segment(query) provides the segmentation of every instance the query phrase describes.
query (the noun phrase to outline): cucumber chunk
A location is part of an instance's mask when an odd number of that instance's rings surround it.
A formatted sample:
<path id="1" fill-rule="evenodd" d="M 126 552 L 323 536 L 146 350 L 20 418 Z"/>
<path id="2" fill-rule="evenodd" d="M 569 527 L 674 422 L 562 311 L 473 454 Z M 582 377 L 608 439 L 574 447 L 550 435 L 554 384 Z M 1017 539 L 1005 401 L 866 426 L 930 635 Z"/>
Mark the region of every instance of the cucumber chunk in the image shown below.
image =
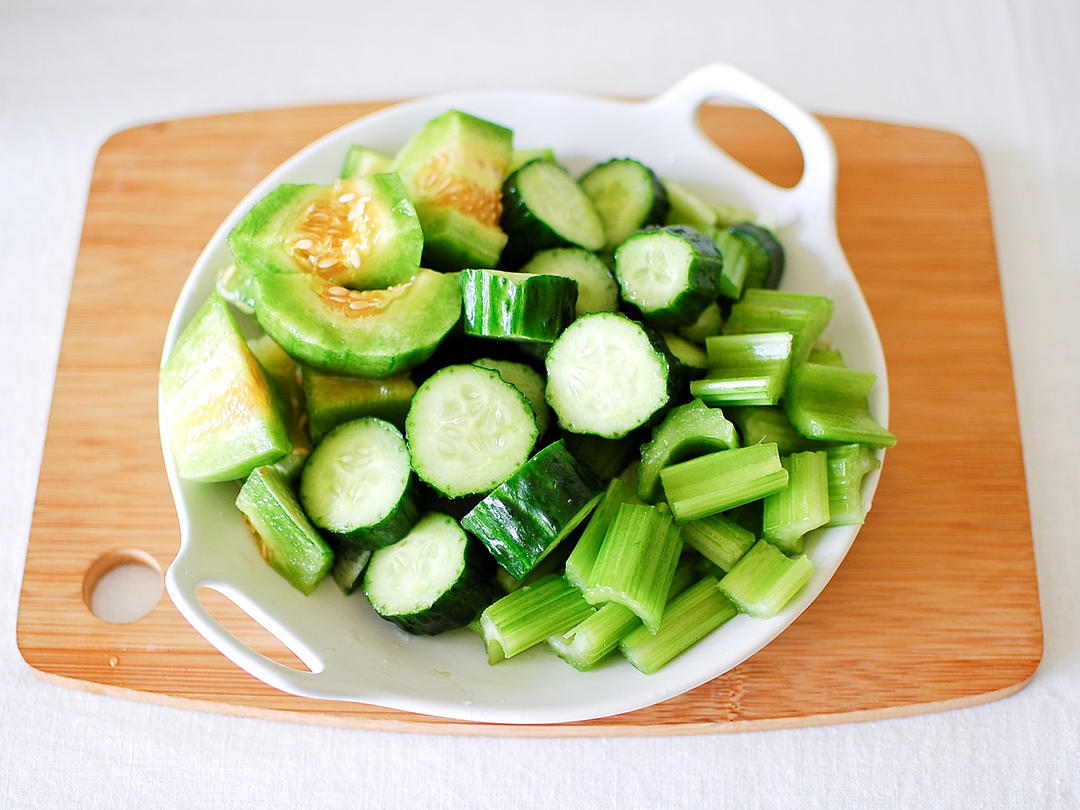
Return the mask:
<path id="1" fill-rule="evenodd" d="M 432 512 L 422 517 L 406 537 L 394 544 L 374 551 L 364 576 L 364 590 L 377 614 L 412 634 L 433 635 L 464 626 L 474 621 L 496 595 L 492 580 L 486 573 L 466 534 L 454 519 L 444 514 Z"/>
<path id="2" fill-rule="evenodd" d="M 579 184 L 595 205 L 603 223 L 606 240 L 604 250 L 612 251 L 633 233 L 647 226 L 662 224 L 667 214 L 669 206 L 666 190 L 655 173 L 639 161 L 628 158 L 619 158 L 595 165 L 579 179 Z"/>
<path id="3" fill-rule="evenodd" d="M 638 308 L 647 320 L 662 328 L 673 328 L 692 323 L 717 296 L 717 286 L 724 261 L 711 239 L 686 226 L 671 226 L 638 232 L 619 245 L 615 254 L 615 274 L 624 300 Z"/>
<path id="4" fill-rule="evenodd" d="M 306 517 L 282 471 L 269 467 L 260 467 L 253 470 L 241 489 L 235 504 L 247 518 L 255 533 L 261 554 L 268 564 L 305 595 L 312 593 L 334 564 L 334 553 Z"/>
<path id="5" fill-rule="evenodd" d="M 541 249 L 566 246 L 583 248 L 593 251 L 603 248 L 606 241 L 603 223 L 591 200 L 561 165 L 542 160 L 535 160 L 526 164 L 508 177 L 503 186 L 503 209 L 501 222 L 510 239 L 507 250 L 513 257 L 526 258 Z"/>
<path id="6" fill-rule="evenodd" d="M 524 395 L 495 371 L 472 365 L 447 366 L 430 377 L 418 388 L 406 419 L 406 433 L 413 467 L 418 477 L 443 495 L 455 497 L 487 492 L 499 485 L 527 461 L 539 434 L 533 411 Z"/>
<path id="7" fill-rule="evenodd" d="M 553 248 L 536 253 L 521 269 L 522 273 L 560 276 L 577 281 L 578 293 L 575 310 L 578 315 L 594 312 L 617 311 L 619 302 L 619 289 L 611 272 L 601 259 L 589 251 L 578 248 Z"/>
<path id="8" fill-rule="evenodd" d="M 461 299 L 457 276 L 422 269 L 407 282 L 382 290 L 352 291 L 306 274 L 259 274 L 257 281 L 257 319 L 264 330 L 292 356 L 304 364 L 339 374 L 380 378 L 411 369 L 428 358 L 460 317 Z"/>
<path id="9" fill-rule="evenodd" d="M 331 185 L 281 185 L 260 201 L 229 234 L 228 244 L 237 265 L 252 272 L 311 273 L 327 281 L 356 289 L 380 289 L 407 281 L 419 269 L 424 237 L 419 220 L 399 177 L 394 172 L 339 180 Z"/>
<path id="10" fill-rule="evenodd" d="M 465 269 L 460 274 L 462 293 L 464 330 L 467 335 L 523 341 L 550 343 L 574 319 L 577 296 L 577 282 L 557 276 L 514 273 L 481 269 Z"/>
<path id="11" fill-rule="evenodd" d="M 368 417 L 344 423 L 333 429 L 316 447 L 303 471 L 299 491 L 301 503 L 314 525 L 362 548 L 377 548 L 397 542 L 412 528 L 420 513 L 405 440 L 394 426 L 382 420 Z"/>
<path id="12" fill-rule="evenodd" d="M 211 295 L 180 335 L 159 375 L 169 441 L 180 477 L 203 482 L 217 482 L 244 478 L 256 467 L 277 462 L 290 452 L 291 444 L 281 408 L 275 398 L 265 373 L 242 338 L 225 302 L 216 293 Z"/>
<path id="13" fill-rule="evenodd" d="M 564 429 L 579 433 L 591 433 L 607 438 L 620 438 L 648 421 L 669 399 L 669 360 L 642 325 L 616 313 L 596 313 L 580 316 L 551 346 L 546 359 L 548 382 L 546 397 Z"/>

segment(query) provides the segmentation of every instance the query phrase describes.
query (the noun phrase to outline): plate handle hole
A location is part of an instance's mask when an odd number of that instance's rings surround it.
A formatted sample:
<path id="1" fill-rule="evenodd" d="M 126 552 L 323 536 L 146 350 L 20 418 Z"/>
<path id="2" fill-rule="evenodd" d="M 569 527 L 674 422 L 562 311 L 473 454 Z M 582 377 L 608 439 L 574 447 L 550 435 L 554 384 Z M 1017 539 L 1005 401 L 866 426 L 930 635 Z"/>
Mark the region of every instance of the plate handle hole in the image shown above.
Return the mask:
<path id="1" fill-rule="evenodd" d="M 754 108 L 703 104 L 698 111 L 698 123 L 709 139 L 742 165 L 779 187 L 792 189 L 800 181 L 804 170 L 803 154 L 795 138 L 785 126 L 764 111 Z"/>
<path id="2" fill-rule="evenodd" d="M 306 673 L 314 671 L 285 644 L 278 638 L 250 616 L 228 597 L 211 587 L 201 586 L 197 590 L 197 598 L 207 612 L 238 641 L 266 658 L 297 671 Z"/>
<path id="3" fill-rule="evenodd" d="M 86 605 L 98 618 L 111 623 L 128 623 L 136 621 L 147 615 L 159 603 L 163 589 L 163 577 L 160 565 L 149 553 L 136 549 L 108 551 L 96 558 L 85 574 L 83 584 L 83 595 Z"/>

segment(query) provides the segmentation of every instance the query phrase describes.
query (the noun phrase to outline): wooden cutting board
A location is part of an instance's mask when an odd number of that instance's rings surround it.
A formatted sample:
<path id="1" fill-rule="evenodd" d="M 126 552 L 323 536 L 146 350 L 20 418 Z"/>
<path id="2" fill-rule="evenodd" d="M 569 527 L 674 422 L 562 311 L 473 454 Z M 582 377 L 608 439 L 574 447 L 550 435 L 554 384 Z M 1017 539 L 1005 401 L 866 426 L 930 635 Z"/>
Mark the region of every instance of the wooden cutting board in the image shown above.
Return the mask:
<path id="1" fill-rule="evenodd" d="M 182 283 L 208 238 L 241 197 L 278 163 L 321 134 L 381 106 L 372 103 L 245 113 L 159 123 L 119 132 L 103 145 L 96 161 L 64 334 L 23 581 L 17 630 L 18 646 L 29 665 L 45 680 L 101 693 L 239 715 L 400 731 L 547 736 L 697 733 L 770 728 L 888 717 L 976 704 L 1012 694 L 1030 679 L 1042 656 L 1041 622 L 1013 384 L 985 184 L 978 153 L 953 133 L 826 117 L 840 157 L 838 211 L 841 240 L 879 326 L 891 377 L 891 426 L 900 443 L 889 451 L 872 514 L 837 575 L 814 605 L 774 643 L 731 672 L 664 704 L 611 718 L 560 726 L 500 726 L 451 721 L 363 705 L 298 698 L 273 690 L 232 665 L 188 626 L 165 595 L 144 619 L 112 625 L 91 614 L 84 592 L 89 572 L 104 554 L 134 550 L 163 570 L 178 549 L 178 527 L 158 445 L 157 370 L 166 324 Z M 788 133 L 757 111 L 709 107 L 700 116 L 705 129 L 734 155 L 772 180 L 791 186 L 801 173 L 801 160 Z M 221 597 L 207 606 L 244 641 L 283 662 L 292 655 Z"/>

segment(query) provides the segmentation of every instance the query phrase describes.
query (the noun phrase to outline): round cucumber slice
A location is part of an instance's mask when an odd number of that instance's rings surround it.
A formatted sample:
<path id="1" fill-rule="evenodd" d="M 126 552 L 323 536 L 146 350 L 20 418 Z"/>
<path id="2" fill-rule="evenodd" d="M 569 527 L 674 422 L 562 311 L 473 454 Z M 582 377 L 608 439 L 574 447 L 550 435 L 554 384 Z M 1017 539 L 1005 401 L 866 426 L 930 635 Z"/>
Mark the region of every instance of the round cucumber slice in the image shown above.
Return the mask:
<path id="1" fill-rule="evenodd" d="M 576 311 L 578 315 L 593 312 L 618 310 L 619 288 L 610 270 L 598 256 L 586 250 L 578 248 L 554 248 L 536 253 L 531 260 L 520 269 L 522 273 L 562 276 L 578 282 L 578 292 Z"/>
<path id="2" fill-rule="evenodd" d="M 527 461 L 538 436 L 538 430 L 533 411 L 526 398 L 515 386 L 505 381 L 498 372 L 472 365 L 456 365 L 443 368 L 425 381 L 414 396 L 406 421 L 406 435 L 414 469 L 419 477 L 443 495 L 454 497 L 487 492 L 501 483 Z"/>
<path id="3" fill-rule="evenodd" d="M 507 178 L 503 188 L 503 208 L 501 223 L 510 238 L 509 250 L 515 255 L 526 257 L 543 248 L 565 246 L 577 246 L 593 251 L 602 249 L 606 242 L 603 223 L 592 201 L 562 166 L 543 160 L 535 160 L 526 164 Z"/>

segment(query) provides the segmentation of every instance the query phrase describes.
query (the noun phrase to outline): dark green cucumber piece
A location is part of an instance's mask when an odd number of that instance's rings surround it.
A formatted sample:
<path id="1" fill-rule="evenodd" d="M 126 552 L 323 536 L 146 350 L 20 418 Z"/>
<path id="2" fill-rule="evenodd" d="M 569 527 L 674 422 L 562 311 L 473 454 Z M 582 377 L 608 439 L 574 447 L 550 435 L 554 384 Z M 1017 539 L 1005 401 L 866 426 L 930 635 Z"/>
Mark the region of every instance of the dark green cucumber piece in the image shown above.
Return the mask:
<path id="1" fill-rule="evenodd" d="M 519 271 L 523 273 L 560 276 L 576 281 L 578 286 L 576 309 L 578 315 L 592 312 L 617 311 L 619 302 L 619 288 L 606 264 L 595 254 L 580 248 L 552 248 L 536 253 Z"/>
<path id="2" fill-rule="evenodd" d="M 822 296 L 762 289 L 748 289 L 741 300 L 733 305 L 722 331 L 724 335 L 788 331 L 793 335 L 791 358 L 792 368 L 806 360 L 815 343 L 830 321 L 833 311 L 833 301 Z"/>
<path id="3" fill-rule="evenodd" d="M 240 268 L 235 264 L 230 264 L 219 272 L 216 279 L 215 288 L 222 299 L 246 314 L 253 314 L 255 306 L 254 274 L 250 269 Z"/>
<path id="4" fill-rule="evenodd" d="M 718 303 L 714 302 L 704 309 L 695 321 L 690 324 L 679 327 L 677 331 L 684 338 L 698 344 L 704 344 L 707 338 L 721 333 L 723 322 L 723 317 L 721 309 Z"/>
<path id="5" fill-rule="evenodd" d="M 607 438 L 620 438 L 646 423 L 669 399 L 670 364 L 664 351 L 642 325 L 618 313 L 594 313 L 581 316 L 568 327 L 550 347 L 545 361 L 548 380 L 546 396 L 562 427 L 573 432 L 594 434 Z"/>
<path id="6" fill-rule="evenodd" d="M 763 267 L 756 263 L 748 270 L 742 289 L 760 288 L 777 289 L 783 277 L 786 260 L 783 246 L 771 231 L 759 225 L 749 222 L 741 222 L 728 228 L 731 233 L 746 237 L 754 242 L 764 253 L 768 259 L 767 264 Z"/>
<path id="7" fill-rule="evenodd" d="M 495 371 L 507 382 L 514 386 L 525 396 L 533 410 L 538 430 L 541 436 L 545 433 L 551 422 L 551 411 L 544 398 L 545 382 L 542 376 L 529 365 L 513 361 L 488 358 L 482 358 L 472 361 L 474 365 Z"/>
<path id="8" fill-rule="evenodd" d="M 704 375 L 709 367 L 708 357 L 706 351 L 696 344 L 673 332 L 659 332 L 669 353 L 674 358 L 681 370 L 682 376 L 688 379 L 696 379 Z"/>
<path id="9" fill-rule="evenodd" d="M 327 281 L 356 289 L 380 289 L 407 281 L 419 269 L 425 234 L 400 179 L 394 172 L 339 180 L 331 185 L 281 185 L 260 201 L 229 234 L 228 243 L 237 266 L 256 273 L 309 273 Z"/>
<path id="10" fill-rule="evenodd" d="M 335 375 L 305 366 L 302 371 L 302 383 L 310 433 L 312 441 L 317 442 L 331 429 L 342 423 L 365 416 L 378 417 L 403 428 L 412 397 L 418 389 L 406 371 L 381 379 Z"/>
<path id="11" fill-rule="evenodd" d="M 304 468 L 299 489 L 299 496 L 305 510 L 314 525 L 362 548 L 377 548 L 391 544 L 405 536 L 419 517 L 420 509 L 412 476 L 409 453 L 401 433 L 390 423 L 369 416 L 336 426 L 318 444 Z"/>
<path id="12" fill-rule="evenodd" d="M 643 433 L 647 434 L 647 428 L 641 428 L 619 439 L 608 439 L 590 434 L 579 434 L 562 431 L 562 438 L 570 452 L 589 470 L 600 479 L 608 480 L 619 476 L 636 458 L 643 439 Z"/>
<path id="13" fill-rule="evenodd" d="M 515 578 L 521 579 L 535 566 L 589 514 L 602 494 L 601 486 L 595 477 L 581 466 L 561 441 L 556 441 L 539 452 L 475 507 L 462 520 L 463 527 L 481 540 L 498 563 Z"/>
<path id="14" fill-rule="evenodd" d="M 208 482 L 242 479 L 257 467 L 275 463 L 290 453 L 291 444 L 280 404 L 276 400 L 266 375 L 239 332 L 227 305 L 215 292 L 203 305 L 178 338 L 160 373 L 166 427 L 179 476 L 186 479 Z"/>
<path id="15" fill-rule="evenodd" d="M 783 610 L 812 577 L 814 566 L 806 555 L 790 558 L 763 538 L 749 550 L 719 582 L 719 590 L 738 607 L 739 611 L 757 618 L 771 618 Z"/>
<path id="16" fill-rule="evenodd" d="M 371 148 L 359 145 L 352 145 L 347 151 L 340 177 L 344 179 L 358 177 L 387 172 L 391 170 L 392 158 Z"/>
<path id="17" fill-rule="evenodd" d="M 604 247 L 605 239 L 603 223 L 591 200 L 561 165 L 543 160 L 534 160 L 524 165 L 508 177 L 503 186 L 503 207 L 501 224 L 509 237 L 507 252 L 512 258 L 525 259 L 542 249 L 567 246 L 595 251 Z"/>
<path id="18" fill-rule="evenodd" d="M 459 320 L 461 307 L 460 287 L 456 276 L 422 269 L 408 281 L 385 290 L 351 291 L 307 274 L 259 274 L 257 281 L 257 319 L 264 330 L 293 357 L 303 363 L 332 373 L 380 378 L 411 369 L 428 358 Z"/>
<path id="19" fill-rule="evenodd" d="M 739 444 L 734 425 L 727 420 L 720 409 L 709 407 L 698 399 L 670 410 L 660 425 L 653 429 L 651 441 L 641 447 L 641 463 L 638 468 L 638 496 L 648 502 L 654 502 L 660 495 L 660 472 L 662 468 L 704 454 L 732 448 Z"/>
<path id="20" fill-rule="evenodd" d="M 330 574 L 345 596 L 351 595 L 362 585 L 363 575 L 372 554 L 372 550 L 361 548 L 344 543 L 334 543 L 332 547 L 335 555 L 335 560 Z"/>
<path id="21" fill-rule="evenodd" d="M 841 367 L 802 363 L 792 370 L 783 403 L 786 414 L 794 427 L 807 438 L 836 442 L 854 442 L 880 447 L 893 447 L 897 437 L 873 419 L 870 413 L 867 396 L 876 379 L 876 375 Z"/>
<path id="22" fill-rule="evenodd" d="M 744 231 L 732 228 L 714 231 L 714 240 L 724 259 L 724 264 L 718 286 L 720 295 L 733 300 L 740 298 L 748 280 L 753 279 L 751 286 L 761 287 L 768 278 L 771 271 L 770 257 L 758 240 Z"/>
<path id="23" fill-rule="evenodd" d="M 549 343 L 574 319 L 577 296 L 577 282 L 558 276 L 506 272 L 482 269 L 464 269 L 460 274 L 463 308 L 463 322 L 466 335 L 522 341 Z"/>
<path id="24" fill-rule="evenodd" d="M 393 167 L 400 175 L 419 216 L 424 232 L 424 264 L 442 270 L 457 270 L 469 267 L 495 267 L 506 242 L 506 236 L 499 226 L 502 209 L 502 184 L 507 175 L 512 148 L 512 132 L 504 127 L 457 110 L 450 110 L 430 120 L 411 138 L 394 159 Z"/>
<path id="25" fill-rule="evenodd" d="M 306 425 L 305 401 L 300 382 L 300 365 L 266 334 L 248 341 L 249 348 L 265 372 L 276 397 L 282 408 L 282 414 L 286 422 L 292 448 L 291 452 L 274 464 L 291 479 L 296 479 L 313 448 L 312 440 Z"/>
<path id="26" fill-rule="evenodd" d="M 482 565 L 482 552 L 472 546 L 467 535 L 453 518 L 441 513 L 432 512 L 422 516 L 406 537 L 394 544 L 374 551 L 364 576 L 364 590 L 376 613 L 412 634 L 434 635 L 470 624 L 496 596 L 493 581 Z"/>
<path id="27" fill-rule="evenodd" d="M 637 307 L 647 320 L 662 328 L 673 328 L 692 323 L 717 296 L 717 283 L 723 267 L 723 258 L 710 238 L 686 226 L 671 226 L 663 228 L 648 229 L 636 233 L 619 245 L 615 253 L 615 273 L 623 299 Z"/>
<path id="28" fill-rule="evenodd" d="M 605 250 L 612 251 L 633 233 L 648 226 L 663 224 L 669 208 L 666 190 L 657 175 L 648 167 L 636 160 L 628 158 L 618 158 L 593 166 L 578 180 L 579 184 L 592 201 L 603 222 L 606 241 Z"/>
<path id="29" fill-rule="evenodd" d="M 406 431 L 413 467 L 419 477 L 444 496 L 457 497 L 489 491 L 504 481 L 527 461 L 539 435 L 533 410 L 520 390 L 503 379 L 498 372 L 472 365 L 446 366 L 423 382 L 414 396 L 406 421 Z"/>
<path id="30" fill-rule="evenodd" d="M 334 554 L 303 512 L 287 480 L 281 471 L 270 467 L 259 467 L 252 471 L 240 491 L 235 503 L 254 530 L 261 554 L 271 567 L 305 595 L 312 593 L 334 564 Z"/>

